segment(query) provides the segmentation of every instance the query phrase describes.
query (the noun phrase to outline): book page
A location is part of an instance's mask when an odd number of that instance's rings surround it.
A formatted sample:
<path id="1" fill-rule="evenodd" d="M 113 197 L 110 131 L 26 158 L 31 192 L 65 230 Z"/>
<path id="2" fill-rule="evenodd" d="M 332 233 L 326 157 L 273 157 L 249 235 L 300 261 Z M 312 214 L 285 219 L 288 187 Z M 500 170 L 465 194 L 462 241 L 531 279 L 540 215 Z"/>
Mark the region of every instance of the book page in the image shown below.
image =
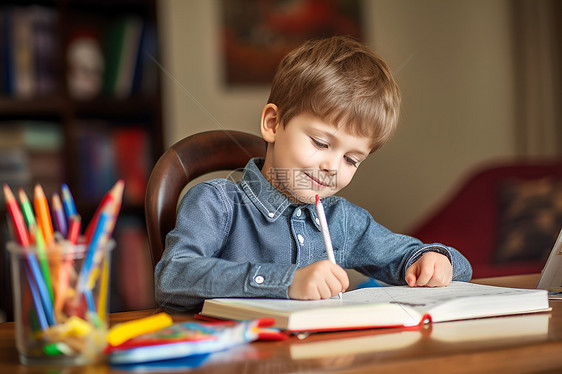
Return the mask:
<path id="1" fill-rule="evenodd" d="M 523 295 L 538 290 L 530 290 L 488 286 L 470 283 L 453 281 L 448 287 L 419 287 L 399 286 L 366 288 L 350 291 L 343 294 L 343 301 L 336 296 L 329 299 L 315 300 L 257 299 L 220 299 L 224 304 L 233 303 L 240 305 L 254 306 L 258 308 L 267 308 L 285 312 L 321 308 L 349 306 L 386 303 L 397 304 L 411 307 L 423 314 L 433 307 L 459 298 L 510 295 Z"/>
<path id="2" fill-rule="evenodd" d="M 489 286 L 471 283 L 454 281 L 448 287 L 416 287 L 412 288 L 408 286 L 380 287 L 355 290 L 344 294 L 344 302 L 362 303 L 385 302 L 409 306 L 417 310 L 422 314 L 437 306 L 448 302 L 464 298 L 477 297 L 491 297 L 495 299 L 504 296 L 521 296 L 541 291 L 539 290 L 531 290 Z"/>

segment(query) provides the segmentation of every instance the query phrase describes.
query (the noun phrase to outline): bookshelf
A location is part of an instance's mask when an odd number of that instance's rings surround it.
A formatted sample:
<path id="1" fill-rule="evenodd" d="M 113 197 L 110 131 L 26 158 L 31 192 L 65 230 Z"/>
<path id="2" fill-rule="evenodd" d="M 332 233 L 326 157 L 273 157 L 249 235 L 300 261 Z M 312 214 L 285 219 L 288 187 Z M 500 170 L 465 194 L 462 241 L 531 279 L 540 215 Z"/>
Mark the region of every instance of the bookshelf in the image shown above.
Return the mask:
<path id="1" fill-rule="evenodd" d="M 146 181 L 153 165 L 163 150 L 159 73 L 154 60 L 158 60 L 156 0 L 54 0 L 18 1 L 0 1 L 0 182 L 9 184 L 12 189 L 23 187 L 30 194 L 35 183 L 41 183 L 48 197 L 65 183 L 70 187 L 83 222 L 88 222 L 105 192 L 121 177 L 126 184 L 122 208 L 114 236 L 118 243 L 113 258 L 112 311 L 150 307 L 152 291 L 151 267 L 143 262 L 143 256 L 149 256 L 146 247 L 143 204 Z M 0 260 L 0 308 L 11 318 L 11 295 L 9 278 L 9 258 L 3 246 L 8 236 L 5 204 L 2 196 L 0 210 L 2 256 Z M 146 271 L 133 271 L 126 264 L 126 257 L 134 257 Z M 132 298 L 131 293 L 140 293 L 146 296 Z"/>

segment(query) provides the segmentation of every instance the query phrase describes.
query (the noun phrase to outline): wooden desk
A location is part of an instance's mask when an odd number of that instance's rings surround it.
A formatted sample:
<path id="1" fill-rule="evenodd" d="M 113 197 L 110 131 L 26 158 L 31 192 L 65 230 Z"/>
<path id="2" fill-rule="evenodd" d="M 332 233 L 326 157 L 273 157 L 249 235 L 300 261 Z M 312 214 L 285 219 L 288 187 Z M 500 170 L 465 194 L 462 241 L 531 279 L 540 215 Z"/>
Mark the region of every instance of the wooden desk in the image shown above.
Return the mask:
<path id="1" fill-rule="evenodd" d="M 194 369 L 190 373 L 292 373 L 299 372 L 390 373 L 394 374 L 416 372 L 445 373 L 562 372 L 562 301 L 551 301 L 552 311 L 545 313 L 442 323 L 421 330 L 390 329 L 314 334 L 302 340 L 295 336 L 284 342 L 257 342 L 212 355 L 201 367 Z M 12 322 L 0 324 L 0 373 L 45 373 L 47 368 L 20 365 L 14 342 L 14 326 Z M 534 288 L 539 275 L 520 276 L 482 279 L 474 282 L 495 285 Z M 132 373 L 103 365 L 83 367 L 51 368 L 50 373 Z M 152 314 L 154 310 L 111 314 L 111 322 L 115 323 Z M 174 315 L 176 321 L 191 320 L 192 316 Z"/>

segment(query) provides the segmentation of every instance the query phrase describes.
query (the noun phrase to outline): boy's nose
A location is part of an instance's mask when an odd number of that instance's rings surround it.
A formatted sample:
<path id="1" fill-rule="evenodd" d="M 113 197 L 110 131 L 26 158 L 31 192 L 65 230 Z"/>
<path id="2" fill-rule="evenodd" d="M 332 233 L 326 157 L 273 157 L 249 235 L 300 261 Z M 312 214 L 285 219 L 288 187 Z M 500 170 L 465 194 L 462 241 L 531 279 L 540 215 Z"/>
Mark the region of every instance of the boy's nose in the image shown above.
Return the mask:
<path id="1" fill-rule="evenodd" d="M 321 170 L 325 173 L 329 175 L 336 175 L 337 173 L 337 164 L 336 160 L 332 159 L 324 159 L 319 166 Z"/>

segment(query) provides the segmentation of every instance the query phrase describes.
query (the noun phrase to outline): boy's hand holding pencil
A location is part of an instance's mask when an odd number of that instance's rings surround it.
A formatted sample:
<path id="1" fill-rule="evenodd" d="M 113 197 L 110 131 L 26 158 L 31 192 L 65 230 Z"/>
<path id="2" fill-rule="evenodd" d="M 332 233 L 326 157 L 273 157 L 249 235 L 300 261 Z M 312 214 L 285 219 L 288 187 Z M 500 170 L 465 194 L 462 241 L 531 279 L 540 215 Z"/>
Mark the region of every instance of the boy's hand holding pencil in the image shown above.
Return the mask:
<path id="1" fill-rule="evenodd" d="M 328 260 L 319 261 L 297 270 L 294 276 L 293 281 L 288 290 L 289 297 L 293 299 L 323 299 L 338 295 L 342 300 L 342 294 L 349 286 L 349 279 L 345 270 L 336 264 L 326 218 L 323 206 L 318 195 L 316 195 L 316 203 L 317 211 Z"/>

